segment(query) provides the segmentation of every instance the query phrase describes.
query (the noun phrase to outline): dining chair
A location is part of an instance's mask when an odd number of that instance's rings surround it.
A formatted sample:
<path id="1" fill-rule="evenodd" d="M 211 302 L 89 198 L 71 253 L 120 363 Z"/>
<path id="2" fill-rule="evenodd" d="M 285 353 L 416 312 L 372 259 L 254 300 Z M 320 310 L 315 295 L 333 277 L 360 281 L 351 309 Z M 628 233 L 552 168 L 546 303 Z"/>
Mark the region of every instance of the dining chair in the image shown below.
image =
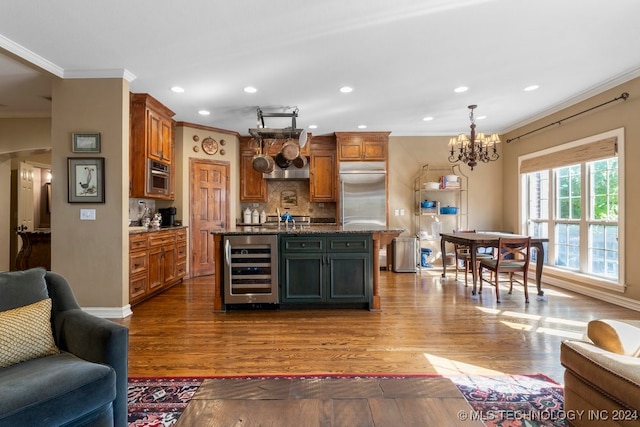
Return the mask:
<path id="1" fill-rule="evenodd" d="M 455 279 L 458 280 L 458 268 L 460 261 L 464 261 L 465 275 L 465 287 L 468 287 L 468 274 L 470 271 L 471 255 L 469 246 L 458 244 L 454 244 L 455 264 Z M 478 248 L 476 255 L 476 266 L 473 268 L 478 268 L 480 260 L 484 258 L 492 258 L 493 256 L 492 252 L 486 252 L 489 248 Z M 453 230 L 453 234 L 460 233 L 476 233 L 476 230 Z"/>
<path id="2" fill-rule="evenodd" d="M 500 238 L 495 256 L 491 259 L 485 258 L 481 259 L 479 263 L 478 272 L 480 280 L 480 293 L 482 290 L 483 281 L 492 282 L 489 280 L 483 279 L 482 274 L 484 268 L 494 273 L 496 292 L 496 301 L 500 304 L 499 281 L 499 273 L 508 273 L 510 285 L 509 294 L 512 294 L 513 286 L 513 274 L 516 272 L 521 272 L 523 276 L 522 283 L 524 287 L 525 302 L 529 304 L 528 287 L 528 270 L 530 255 L 531 237 L 520 237 L 516 238 Z"/>

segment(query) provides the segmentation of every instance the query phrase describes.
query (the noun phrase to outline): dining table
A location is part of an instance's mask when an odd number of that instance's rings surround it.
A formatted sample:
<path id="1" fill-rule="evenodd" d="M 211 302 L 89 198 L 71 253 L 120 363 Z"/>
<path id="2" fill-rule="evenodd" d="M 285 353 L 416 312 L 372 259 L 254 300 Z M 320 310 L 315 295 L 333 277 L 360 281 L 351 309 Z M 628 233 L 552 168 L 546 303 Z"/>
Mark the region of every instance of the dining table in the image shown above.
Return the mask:
<path id="1" fill-rule="evenodd" d="M 476 256 L 479 248 L 498 248 L 500 237 L 511 238 L 524 238 L 530 236 L 501 232 L 490 232 L 458 233 L 440 233 L 441 243 L 441 253 L 446 255 L 446 243 L 461 245 L 469 248 L 470 256 L 470 262 L 472 266 L 473 286 L 472 295 L 476 296 L 477 290 L 477 286 L 478 272 L 476 268 Z M 544 243 L 548 242 L 549 238 L 531 237 L 530 246 L 536 249 L 536 268 L 535 275 L 536 279 L 537 295 L 539 299 L 544 298 L 544 293 L 541 287 L 541 279 L 544 260 Z M 446 263 L 443 258 L 443 268 L 442 277 L 446 278 Z"/>

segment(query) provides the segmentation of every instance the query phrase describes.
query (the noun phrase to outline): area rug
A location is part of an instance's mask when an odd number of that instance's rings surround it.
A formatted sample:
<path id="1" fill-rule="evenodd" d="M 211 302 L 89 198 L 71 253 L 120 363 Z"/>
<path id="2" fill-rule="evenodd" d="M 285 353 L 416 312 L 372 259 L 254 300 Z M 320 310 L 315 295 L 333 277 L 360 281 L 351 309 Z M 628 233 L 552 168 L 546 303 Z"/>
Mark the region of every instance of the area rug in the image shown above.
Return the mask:
<path id="1" fill-rule="evenodd" d="M 562 387 L 543 375 L 466 376 L 462 375 L 447 376 L 456 386 L 473 409 L 468 413 L 458 414 L 460 418 L 482 421 L 487 427 L 558 427 L 566 425 L 563 416 L 563 392 Z M 128 390 L 128 421 L 130 427 L 169 427 L 174 425 L 204 380 L 208 378 L 227 378 L 231 380 L 251 379 L 306 378 L 312 379 L 325 378 L 392 378 L 396 379 L 422 377 L 438 377 L 438 375 L 303 375 L 299 376 L 252 376 L 177 378 L 130 378 Z"/>
<path id="2" fill-rule="evenodd" d="M 563 411 L 563 387 L 545 376 L 537 375 L 475 376 L 455 376 L 449 377 L 456 385 L 473 409 L 472 413 L 464 415 L 483 421 L 486 426 L 491 427 L 515 426 L 530 427 L 555 427 L 566 426 L 565 415 Z"/>
<path id="3" fill-rule="evenodd" d="M 138 427 L 168 427 L 174 425 L 202 383 L 203 378 L 128 378 L 128 425 Z"/>

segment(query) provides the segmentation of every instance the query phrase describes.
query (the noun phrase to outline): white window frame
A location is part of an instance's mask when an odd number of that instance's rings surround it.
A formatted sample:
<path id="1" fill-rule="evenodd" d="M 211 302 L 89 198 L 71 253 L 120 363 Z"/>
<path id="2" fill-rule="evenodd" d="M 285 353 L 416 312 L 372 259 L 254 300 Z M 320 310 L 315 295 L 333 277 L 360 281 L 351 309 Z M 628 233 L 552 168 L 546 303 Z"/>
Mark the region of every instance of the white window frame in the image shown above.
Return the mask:
<path id="1" fill-rule="evenodd" d="M 568 269 L 555 267 L 551 265 L 545 265 L 545 270 L 552 270 L 555 276 L 580 283 L 623 292 L 625 285 L 625 212 L 624 203 L 625 199 L 624 142 L 624 127 L 613 130 L 525 155 L 519 156 L 518 161 L 518 173 L 520 182 L 518 198 L 519 202 L 518 207 L 520 234 L 528 234 L 528 220 L 527 216 L 528 204 L 528 192 L 526 174 L 520 173 L 522 162 L 529 159 L 562 151 L 568 149 L 596 142 L 603 139 L 615 137 L 617 140 L 618 170 L 618 262 L 619 268 L 617 281 L 607 279 L 601 276 L 592 275 L 581 272 L 574 272 Z M 555 177 L 551 169 L 549 175 L 549 212 L 547 221 L 549 241 L 546 256 L 548 260 L 553 260 L 555 256 L 555 232 L 554 228 L 555 220 Z M 588 233 L 588 230 L 581 230 L 581 263 L 585 262 L 587 251 L 587 239 L 582 240 L 582 234 Z M 588 172 L 583 167 L 583 185 L 587 185 L 587 178 L 584 173 Z M 583 199 L 588 198 L 590 194 L 582 194 Z M 589 218 L 581 220 L 589 224 Z M 588 215 L 588 211 L 584 210 L 583 216 Z M 583 209 L 589 205 L 584 204 Z"/>

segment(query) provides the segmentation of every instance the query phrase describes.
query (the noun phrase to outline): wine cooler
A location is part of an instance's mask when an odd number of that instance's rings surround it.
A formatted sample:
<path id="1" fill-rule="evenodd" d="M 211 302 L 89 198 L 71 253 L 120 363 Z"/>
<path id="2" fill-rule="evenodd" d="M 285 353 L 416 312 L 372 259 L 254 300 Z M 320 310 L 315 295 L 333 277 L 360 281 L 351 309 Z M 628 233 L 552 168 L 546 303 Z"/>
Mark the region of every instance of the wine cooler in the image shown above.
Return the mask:
<path id="1" fill-rule="evenodd" d="M 260 303 L 278 303 L 278 267 L 277 234 L 268 235 L 229 235 L 224 237 L 225 264 L 224 268 L 225 304 Z"/>

